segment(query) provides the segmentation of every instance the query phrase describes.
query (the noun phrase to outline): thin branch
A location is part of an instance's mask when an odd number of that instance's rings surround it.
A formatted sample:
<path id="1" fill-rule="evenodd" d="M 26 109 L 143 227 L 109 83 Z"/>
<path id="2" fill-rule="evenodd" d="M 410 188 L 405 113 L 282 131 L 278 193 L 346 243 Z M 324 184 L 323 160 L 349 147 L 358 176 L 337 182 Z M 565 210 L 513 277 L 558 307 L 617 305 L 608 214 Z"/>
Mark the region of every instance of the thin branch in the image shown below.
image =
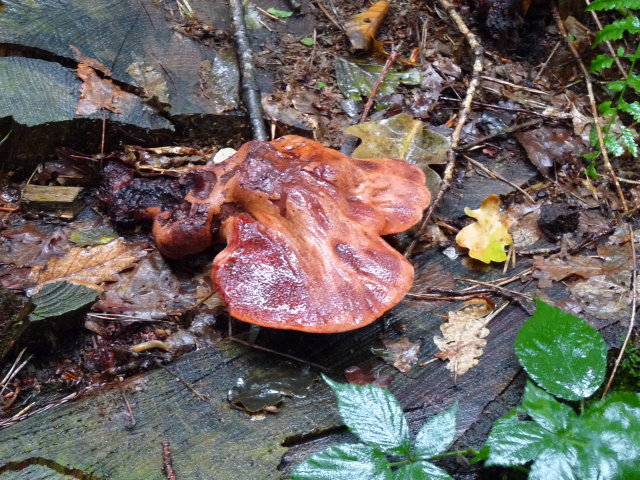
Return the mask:
<path id="1" fill-rule="evenodd" d="M 480 78 L 483 68 L 483 50 L 476 36 L 471 32 L 458 12 L 449 0 L 438 0 L 440 5 L 446 10 L 458 29 L 465 37 L 474 54 L 474 61 L 472 73 L 463 104 L 459 111 L 456 125 L 451 137 L 451 142 L 447 157 L 447 163 L 440 188 L 424 216 L 418 231 L 404 253 L 404 257 L 409 257 L 413 252 L 419 240 L 427 230 L 430 219 L 452 181 L 456 165 L 456 157 L 460 142 L 461 133 L 472 105 L 473 99 L 480 82 Z"/>
<path id="2" fill-rule="evenodd" d="M 511 186 L 523 194 L 530 203 L 535 203 L 535 200 L 524 190 L 516 184 L 506 179 L 497 173 L 491 170 L 479 162 L 466 155 L 463 157 L 470 163 L 476 167 L 480 169 L 486 173 L 490 176 L 503 182 Z"/>
<path id="3" fill-rule="evenodd" d="M 246 341 L 233 336 L 229 336 L 224 340 L 229 340 L 246 346 L 258 350 L 263 351 L 283 357 L 300 363 L 306 364 L 319 369 L 323 371 L 328 371 L 328 368 L 319 364 L 309 361 L 302 359 L 298 357 L 281 352 Z"/>
<path id="4" fill-rule="evenodd" d="M 630 236 L 630 240 L 632 252 L 632 283 L 631 287 L 632 291 L 632 307 L 628 330 L 613 368 L 601 398 L 604 398 L 607 394 L 612 384 L 631 337 L 635 325 L 636 309 L 636 305 L 638 300 L 637 291 L 637 283 L 638 271 L 636 250 L 635 246 L 634 231 L 630 222 L 628 226 Z"/>
<path id="5" fill-rule="evenodd" d="M 536 83 L 539 78 L 542 74 L 546 68 L 548 64 L 555 54 L 561 43 L 559 40 L 555 45 L 547 58 L 540 68 L 536 75 L 537 76 L 533 79 L 533 83 Z"/>
<path id="6" fill-rule="evenodd" d="M 267 142 L 268 138 L 263 116 L 260 93 L 255 78 L 255 68 L 253 58 L 253 54 L 249 43 L 244 16 L 243 4 L 242 0 L 230 0 L 233 23 L 235 31 L 235 38 L 238 51 L 244 97 L 254 138 Z"/>
<path id="7" fill-rule="evenodd" d="M 380 87 L 385 78 L 394 62 L 397 60 L 399 54 L 397 49 L 393 48 L 391 53 L 387 59 L 385 63 L 383 68 L 377 78 L 372 88 L 371 93 L 364 107 L 361 115 L 359 120 L 359 124 L 365 122 L 370 110 L 373 105 L 374 99 L 377 94 Z"/>
<path id="8" fill-rule="evenodd" d="M 591 108 L 594 125 L 597 133 L 599 148 L 602 154 L 605 167 L 609 173 L 613 181 L 624 212 L 628 210 L 626 201 L 616 174 L 610 162 L 607 149 L 604 143 L 604 138 L 601 126 L 599 120 L 599 116 L 590 75 L 585 65 L 575 47 L 568 37 L 568 33 L 562 20 L 556 3 L 554 1 L 553 6 L 553 16 L 558 28 L 566 42 L 570 50 L 577 62 L 583 74 L 587 90 Z"/>
<path id="9" fill-rule="evenodd" d="M 166 475 L 167 480 L 177 480 L 173 467 L 173 463 L 171 454 L 170 449 L 170 445 L 168 441 L 162 442 L 163 460 L 163 469 Z"/>
<path id="10" fill-rule="evenodd" d="M 518 131 L 527 128 L 540 125 L 542 123 L 542 119 L 537 119 L 528 121 L 505 128 L 497 132 L 483 137 L 477 140 L 463 144 L 460 149 L 460 151 L 469 151 L 474 147 L 484 143 L 495 138 L 517 132 Z"/>

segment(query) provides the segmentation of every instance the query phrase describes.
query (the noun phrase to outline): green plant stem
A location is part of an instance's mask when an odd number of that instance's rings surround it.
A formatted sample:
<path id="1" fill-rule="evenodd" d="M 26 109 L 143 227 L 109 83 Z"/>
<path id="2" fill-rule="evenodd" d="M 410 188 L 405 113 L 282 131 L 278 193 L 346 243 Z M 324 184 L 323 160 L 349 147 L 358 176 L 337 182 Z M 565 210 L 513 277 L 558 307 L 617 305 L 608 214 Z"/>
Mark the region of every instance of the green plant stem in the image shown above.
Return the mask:
<path id="1" fill-rule="evenodd" d="M 439 459 L 445 457 L 456 455 L 476 455 L 480 452 L 472 448 L 468 449 L 448 452 L 436 455 L 431 457 L 425 458 L 421 458 L 404 460 L 400 461 L 387 463 L 387 467 L 391 467 L 405 465 L 410 464 L 421 461 L 430 461 Z"/>

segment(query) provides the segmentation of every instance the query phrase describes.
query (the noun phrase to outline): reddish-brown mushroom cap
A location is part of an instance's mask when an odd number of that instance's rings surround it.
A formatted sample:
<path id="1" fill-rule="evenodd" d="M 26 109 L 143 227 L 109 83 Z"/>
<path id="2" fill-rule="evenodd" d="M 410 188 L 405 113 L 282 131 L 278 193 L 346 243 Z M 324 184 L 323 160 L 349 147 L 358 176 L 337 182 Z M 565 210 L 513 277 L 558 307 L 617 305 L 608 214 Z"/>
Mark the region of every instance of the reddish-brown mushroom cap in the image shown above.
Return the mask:
<path id="1" fill-rule="evenodd" d="M 206 249 L 218 235 L 227 242 L 226 248 L 215 257 L 212 272 L 213 283 L 235 318 L 266 327 L 320 333 L 342 332 L 366 326 L 399 302 L 409 289 L 413 280 L 413 268 L 405 258 L 382 239 L 381 235 L 402 232 L 419 221 L 430 200 L 422 171 L 414 165 L 391 159 L 355 159 L 323 146 L 317 142 L 297 136 L 286 136 L 270 142 L 253 141 L 243 145 L 236 154 L 221 164 L 204 167 L 195 172 L 194 186 L 179 209 L 161 212 L 155 217 L 153 231 L 158 246 L 165 255 L 175 258 Z"/>

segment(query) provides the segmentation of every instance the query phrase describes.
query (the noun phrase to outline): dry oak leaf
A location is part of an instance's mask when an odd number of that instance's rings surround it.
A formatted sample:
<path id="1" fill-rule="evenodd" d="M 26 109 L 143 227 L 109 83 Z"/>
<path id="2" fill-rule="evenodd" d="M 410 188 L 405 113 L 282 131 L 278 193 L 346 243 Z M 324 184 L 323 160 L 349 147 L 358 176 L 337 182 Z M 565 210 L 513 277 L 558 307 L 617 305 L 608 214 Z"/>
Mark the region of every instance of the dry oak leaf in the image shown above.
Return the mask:
<path id="1" fill-rule="evenodd" d="M 461 310 L 448 313 L 448 321 L 439 326 L 443 336 L 435 336 L 433 339 L 440 352 L 434 356 L 442 360 L 450 360 L 446 368 L 454 373 L 455 379 L 477 365 L 486 345 L 486 341 L 489 331 L 485 326 L 490 319 L 486 317 L 492 309 L 487 305 L 466 307 Z"/>
<path id="2" fill-rule="evenodd" d="M 402 337 L 395 340 L 382 339 L 385 349 L 383 353 L 383 357 L 386 362 L 392 364 L 399 372 L 408 373 L 417 362 L 420 349 L 420 344 L 411 342 L 407 337 Z"/>
<path id="3" fill-rule="evenodd" d="M 33 268 L 31 275 L 33 280 L 39 284 L 43 284 L 55 280 L 64 280 L 96 287 L 103 282 L 118 281 L 118 273 L 131 267 L 147 253 L 141 250 L 139 245 L 126 244 L 121 237 L 106 244 L 88 248 L 71 248 L 63 258 L 51 258 L 46 266 L 37 266 Z"/>
<path id="4" fill-rule="evenodd" d="M 508 231 L 510 221 L 507 215 L 500 212 L 501 200 L 497 195 L 492 194 L 484 199 L 479 209 L 472 210 L 465 206 L 465 213 L 478 221 L 463 228 L 456 236 L 456 241 L 458 245 L 469 249 L 469 256 L 485 263 L 506 261 L 507 255 L 504 248 L 512 244 L 513 240 Z"/>

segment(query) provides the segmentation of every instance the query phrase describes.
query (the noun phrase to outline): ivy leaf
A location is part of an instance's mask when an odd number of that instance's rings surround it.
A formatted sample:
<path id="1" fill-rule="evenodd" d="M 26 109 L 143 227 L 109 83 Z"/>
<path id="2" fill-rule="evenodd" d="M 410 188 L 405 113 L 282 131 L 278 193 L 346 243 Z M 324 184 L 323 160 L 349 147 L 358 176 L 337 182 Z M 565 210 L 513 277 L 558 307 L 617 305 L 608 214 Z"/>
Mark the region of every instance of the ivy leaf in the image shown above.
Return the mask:
<path id="1" fill-rule="evenodd" d="M 362 386 L 335 382 L 324 376 L 324 380 L 332 389 L 337 397 L 338 409 L 345 423 L 354 434 L 363 442 L 391 455 L 407 456 L 410 450 L 409 431 L 407 422 L 399 402 L 388 390 L 370 385 Z"/>
<path id="2" fill-rule="evenodd" d="M 568 428 L 570 420 L 576 417 L 575 412 L 567 405 L 559 402 L 552 396 L 547 393 L 530 382 L 527 382 L 521 408 L 526 413 L 537 423 L 547 430 L 554 432 Z"/>
<path id="3" fill-rule="evenodd" d="M 604 41 L 611 40 L 618 40 L 622 38 L 626 32 L 633 34 L 640 33 L 640 19 L 634 16 L 630 16 L 623 19 L 617 20 L 607 25 L 596 34 L 594 45 L 595 46 Z"/>
<path id="4" fill-rule="evenodd" d="M 630 129 L 622 126 L 619 141 L 626 149 L 630 153 L 635 157 L 639 156 L 638 155 L 638 147 L 636 143 L 635 138 L 634 132 Z"/>
<path id="5" fill-rule="evenodd" d="M 620 110 L 631 115 L 636 122 L 640 122 L 640 102 L 636 101 L 629 103 L 621 99 L 618 105 Z"/>
<path id="6" fill-rule="evenodd" d="M 343 444 L 326 448 L 320 452 L 313 455 L 293 470 L 290 480 L 350 480 L 357 479 L 392 480 L 392 473 L 387 464 L 387 460 L 384 454 L 369 446 L 361 444 Z"/>
<path id="7" fill-rule="evenodd" d="M 270 8 L 266 11 L 270 14 L 279 18 L 287 18 L 292 16 L 294 12 L 281 10 L 274 8 Z"/>
<path id="8" fill-rule="evenodd" d="M 640 0 L 594 0 L 586 9 L 586 11 L 603 11 L 615 9 L 619 8 L 636 9 L 640 9 Z"/>
<path id="9" fill-rule="evenodd" d="M 495 465 L 510 466 L 523 464 L 535 459 L 546 449 L 553 449 L 555 445 L 554 435 L 535 422 L 519 420 L 516 411 L 512 411 L 494 424 L 486 442 L 490 449 L 486 465 Z"/>
<path id="10" fill-rule="evenodd" d="M 609 132 L 604 137 L 604 144 L 608 152 L 615 156 L 621 156 L 625 153 L 625 149 L 613 133 Z"/>
<path id="11" fill-rule="evenodd" d="M 592 73 L 598 72 L 611 67 L 614 61 L 614 58 L 601 54 L 599 54 L 596 58 L 592 60 L 589 70 Z"/>
<path id="12" fill-rule="evenodd" d="M 531 378 L 551 394 L 569 400 L 578 400 L 594 393 L 603 381 L 606 367 L 606 345 L 601 335 L 584 321 L 536 298 L 536 311 L 532 317 L 524 323 L 516 338 L 515 349 L 520 362 Z"/>
<path id="13" fill-rule="evenodd" d="M 394 472 L 394 480 L 453 480 L 445 471 L 429 462 L 420 461 L 403 466 Z"/>
<path id="14" fill-rule="evenodd" d="M 463 228 L 456 236 L 456 242 L 461 246 L 469 249 L 469 256 L 485 263 L 505 261 L 507 257 L 504 247 L 512 244 L 512 236 L 508 233 L 509 219 L 505 214 L 500 212 L 501 202 L 497 195 L 492 194 L 484 199 L 479 209 L 473 210 L 466 207 L 464 213 L 478 221 Z"/>
<path id="15" fill-rule="evenodd" d="M 415 441 L 413 454 L 421 458 L 430 458 L 445 451 L 454 440 L 456 432 L 456 418 L 458 406 L 457 401 L 450 409 L 435 416 L 427 421 L 418 433 Z"/>

